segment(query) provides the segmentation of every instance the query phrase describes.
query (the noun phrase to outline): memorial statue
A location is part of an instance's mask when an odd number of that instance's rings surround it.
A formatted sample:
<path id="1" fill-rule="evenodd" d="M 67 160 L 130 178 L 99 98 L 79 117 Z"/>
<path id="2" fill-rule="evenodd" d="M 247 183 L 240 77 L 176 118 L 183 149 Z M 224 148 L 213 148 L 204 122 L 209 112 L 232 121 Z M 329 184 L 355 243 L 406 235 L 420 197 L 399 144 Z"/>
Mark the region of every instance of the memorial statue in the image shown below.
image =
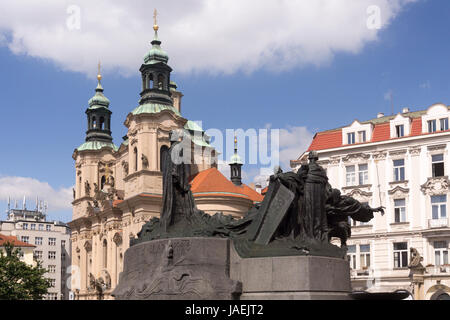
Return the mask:
<path id="1" fill-rule="evenodd" d="M 367 222 L 371 220 L 374 212 L 383 212 L 383 207 L 373 208 L 348 196 L 341 195 L 340 191 L 331 187 L 324 169 L 317 163 L 318 155 L 314 150 L 308 154 L 309 163 L 303 164 L 297 172 L 284 172 L 278 167 L 270 178 L 269 188 L 262 203 L 257 207 L 253 207 L 241 220 L 218 213 L 212 216 L 196 208 L 194 198 L 189 186 L 190 164 L 183 162 L 183 143 L 191 143 L 189 139 L 185 141 L 179 131 L 172 131 L 170 135 L 171 147 L 163 156 L 163 206 L 160 218 L 153 218 L 143 226 L 136 239 L 131 239 L 131 245 L 151 240 L 178 237 L 226 237 L 232 239 L 236 250 L 242 257 L 253 257 L 295 255 L 311 255 L 337 257 L 344 257 L 346 253 L 346 242 L 351 234 L 349 217 L 357 221 Z M 332 237 L 341 238 L 341 247 L 334 246 L 329 242 Z"/>

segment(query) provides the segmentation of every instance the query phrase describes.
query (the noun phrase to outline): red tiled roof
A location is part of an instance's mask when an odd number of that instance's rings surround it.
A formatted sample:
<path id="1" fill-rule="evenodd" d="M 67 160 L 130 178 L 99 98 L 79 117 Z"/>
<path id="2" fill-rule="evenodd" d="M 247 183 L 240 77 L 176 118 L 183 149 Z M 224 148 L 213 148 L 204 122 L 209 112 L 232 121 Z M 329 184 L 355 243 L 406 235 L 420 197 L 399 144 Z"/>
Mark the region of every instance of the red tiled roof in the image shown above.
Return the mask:
<path id="1" fill-rule="evenodd" d="M 315 135 L 312 142 L 307 151 L 316 150 L 322 150 L 342 147 L 342 128 L 338 129 L 332 130 L 327 131 L 319 132 Z M 369 143 L 385 141 L 393 139 L 390 134 L 390 126 L 389 119 L 383 122 L 374 124 L 371 141 L 368 141 L 364 143 L 358 143 L 361 144 L 365 144 Z M 419 117 L 412 118 L 411 125 L 411 131 L 409 137 L 413 136 L 417 136 L 429 134 L 430 133 L 422 133 L 422 119 L 419 115 Z M 436 133 L 442 132 L 441 130 Z M 357 143 L 352 145 L 358 145 Z"/>
<path id="2" fill-rule="evenodd" d="M 261 202 L 264 197 L 243 183 L 241 186 L 236 186 L 229 180 L 216 168 L 213 167 L 200 172 L 191 178 L 191 190 L 195 197 L 202 196 L 225 196 L 246 198 L 251 200 L 254 202 Z"/>
<path id="3" fill-rule="evenodd" d="M 412 120 L 411 129 L 411 136 L 417 136 L 422 134 L 422 119 L 420 118 L 416 118 Z"/>
<path id="4" fill-rule="evenodd" d="M 342 145 L 342 130 L 340 129 L 338 130 L 328 131 L 324 132 L 320 132 L 315 135 L 311 144 L 307 151 L 327 149 L 339 147 Z"/>
<path id="5" fill-rule="evenodd" d="M 370 142 L 375 142 L 389 140 L 390 138 L 390 123 L 388 122 L 386 123 L 382 123 L 374 126 L 373 132 L 372 135 L 372 141 Z"/>
<path id="6" fill-rule="evenodd" d="M 34 245 L 20 241 L 14 236 L 8 236 L 1 234 L 0 235 L 0 246 L 2 246 L 6 243 L 8 242 L 12 243 L 15 247 L 35 247 Z"/>

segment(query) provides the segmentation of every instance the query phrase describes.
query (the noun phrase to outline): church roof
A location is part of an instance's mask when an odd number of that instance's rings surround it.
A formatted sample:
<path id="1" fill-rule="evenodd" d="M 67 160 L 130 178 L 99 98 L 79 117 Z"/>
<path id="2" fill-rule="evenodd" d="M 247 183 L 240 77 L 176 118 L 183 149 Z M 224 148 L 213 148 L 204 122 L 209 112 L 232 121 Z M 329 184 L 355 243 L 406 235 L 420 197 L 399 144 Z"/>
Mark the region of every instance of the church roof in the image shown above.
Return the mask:
<path id="1" fill-rule="evenodd" d="M 137 115 L 147 113 L 155 114 L 160 112 L 164 110 L 168 110 L 174 112 L 176 115 L 181 116 L 179 112 L 174 106 L 162 104 L 152 103 L 148 103 L 141 105 L 134 109 L 132 112 L 133 115 Z"/>
<path id="2" fill-rule="evenodd" d="M 243 183 L 241 186 L 236 186 L 229 180 L 216 168 L 213 167 L 195 174 L 191 181 L 191 187 L 194 197 L 201 196 L 223 196 L 236 197 L 248 199 L 254 202 L 261 202 L 264 197 Z"/>
<path id="3" fill-rule="evenodd" d="M 105 147 L 107 147 L 111 148 L 115 151 L 119 150 L 118 149 L 118 147 L 114 144 L 112 142 L 96 141 L 89 141 L 84 143 L 75 150 L 79 151 L 94 150 L 99 150 Z"/>

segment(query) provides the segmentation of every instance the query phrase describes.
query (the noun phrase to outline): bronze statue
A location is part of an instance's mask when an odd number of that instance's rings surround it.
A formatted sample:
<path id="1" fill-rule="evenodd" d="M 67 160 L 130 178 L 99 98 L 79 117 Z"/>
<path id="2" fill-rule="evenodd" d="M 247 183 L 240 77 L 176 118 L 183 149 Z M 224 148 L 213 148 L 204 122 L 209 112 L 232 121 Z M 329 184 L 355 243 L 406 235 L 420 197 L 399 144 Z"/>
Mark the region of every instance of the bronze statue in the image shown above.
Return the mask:
<path id="1" fill-rule="evenodd" d="M 217 212 L 213 217 L 196 208 L 193 196 L 189 186 L 190 165 L 181 161 L 183 149 L 179 136 L 172 131 L 170 149 L 163 156 L 163 206 L 160 218 L 153 218 L 143 226 L 136 239 L 131 239 L 131 245 L 141 242 L 156 239 L 178 237 L 209 237 L 214 236 L 231 238 L 238 253 L 244 257 L 292 255 L 312 255 L 336 257 L 344 257 L 346 253 L 346 242 L 352 231 L 347 219 L 368 222 L 373 218 L 373 213 L 379 211 L 384 213 L 383 207 L 373 208 L 350 197 L 341 195 L 340 191 L 331 187 L 324 169 L 317 163 L 318 157 L 317 152 L 313 151 L 309 154 L 309 163 L 302 165 L 298 172 L 284 172 L 278 167 L 270 179 L 268 192 L 260 205 L 252 208 L 241 220 Z M 334 246 L 330 242 L 331 237 L 341 238 L 341 247 Z M 192 143 L 188 139 L 185 143 Z"/>

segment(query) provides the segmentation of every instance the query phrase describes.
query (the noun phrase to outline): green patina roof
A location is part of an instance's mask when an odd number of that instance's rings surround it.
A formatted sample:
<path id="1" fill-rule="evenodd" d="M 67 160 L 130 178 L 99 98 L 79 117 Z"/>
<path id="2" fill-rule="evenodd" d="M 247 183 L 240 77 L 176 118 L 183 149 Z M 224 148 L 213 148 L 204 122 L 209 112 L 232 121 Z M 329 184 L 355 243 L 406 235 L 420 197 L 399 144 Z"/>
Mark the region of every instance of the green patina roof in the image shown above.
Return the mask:
<path id="1" fill-rule="evenodd" d="M 241 160 L 240 156 L 236 153 L 234 153 L 230 160 L 230 164 L 243 164 L 243 162 Z"/>
<path id="2" fill-rule="evenodd" d="M 84 143 L 75 150 L 80 151 L 95 150 L 99 150 L 105 147 L 107 147 L 111 148 L 115 151 L 119 150 L 118 149 L 118 147 L 111 142 L 95 141 L 89 141 Z"/>
<path id="3" fill-rule="evenodd" d="M 153 64 L 161 62 L 167 64 L 167 63 L 169 59 L 168 54 L 163 50 L 160 48 L 161 40 L 160 42 L 157 35 L 157 31 L 155 31 L 155 35 L 153 40 L 152 43 L 152 47 L 149 52 L 145 55 L 144 59 L 144 63 L 147 64 Z"/>
<path id="4" fill-rule="evenodd" d="M 188 120 L 184 127 L 185 129 L 193 131 L 199 131 L 203 132 L 203 130 L 199 124 L 193 121 L 189 120 Z"/>
<path id="5" fill-rule="evenodd" d="M 95 94 L 89 101 L 89 109 L 95 109 L 105 107 L 103 108 L 108 108 L 108 107 L 110 103 L 109 99 L 105 97 L 103 93 L 103 89 L 100 83 L 99 83 L 96 89 L 96 93 Z"/>
<path id="6" fill-rule="evenodd" d="M 174 112 L 176 115 L 181 116 L 181 115 L 178 110 L 177 111 L 175 107 L 169 105 L 152 103 L 148 103 L 141 105 L 136 108 L 132 112 L 133 115 L 137 115 L 142 114 L 149 113 L 153 114 L 158 113 L 164 110 L 168 110 Z"/>
<path id="7" fill-rule="evenodd" d="M 193 143 L 200 146 L 205 147 L 211 147 L 211 145 L 202 137 L 198 137 L 195 135 L 191 135 L 190 137 Z"/>

